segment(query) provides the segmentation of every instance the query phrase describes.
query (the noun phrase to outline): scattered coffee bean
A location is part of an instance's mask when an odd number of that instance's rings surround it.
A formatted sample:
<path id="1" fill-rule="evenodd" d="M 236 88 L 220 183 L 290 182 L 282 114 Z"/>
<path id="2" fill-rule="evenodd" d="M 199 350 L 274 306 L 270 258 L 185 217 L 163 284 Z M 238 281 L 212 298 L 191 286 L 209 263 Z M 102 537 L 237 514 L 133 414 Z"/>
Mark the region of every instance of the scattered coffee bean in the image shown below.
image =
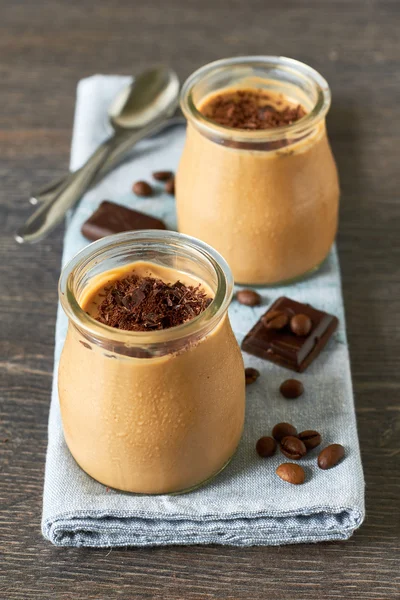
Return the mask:
<path id="1" fill-rule="evenodd" d="M 291 436 L 297 436 L 297 429 L 292 425 L 286 422 L 282 422 L 275 425 L 272 431 L 272 435 L 279 443 L 284 437 Z"/>
<path id="2" fill-rule="evenodd" d="M 307 451 L 305 444 L 301 440 L 294 436 L 287 436 L 282 439 L 280 445 L 281 452 L 287 457 L 293 460 L 299 460 L 306 455 Z"/>
<path id="3" fill-rule="evenodd" d="M 258 293 L 253 290 L 249 289 L 245 289 L 237 292 L 236 297 L 237 301 L 242 304 L 248 306 L 256 306 L 261 304 L 261 297 Z"/>
<path id="4" fill-rule="evenodd" d="M 272 437 L 266 436 L 261 438 L 257 441 L 256 448 L 257 453 L 262 457 L 269 457 L 276 453 L 277 443 Z"/>
<path id="5" fill-rule="evenodd" d="M 286 326 L 289 320 L 288 315 L 282 311 L 274 310 L 268 312 L 260 318 L 264 326 L 268 329 L 272 329 L 279 330 Z"/>
<path id="6" fill-rule="evenodd" d="M 304 314 L 296 314 L 291 318 L 290 322 L 290 326 L 291 330 L 295 335 L 300 336 L 307 336 L 310 332 L 312 327 L 312 323 L 311 318 Z"/>
<path id="7" fill-rule="evenodd" d="M 245 379 L 246 385 L 252 384 L 253 383 L 257 380 L 260 375 L 259 371 L 256 369 L 251 367 L 247 367 L 245 370 Z"/>
<path id="8" fill-rule="evenodd" d="M 165 186 L 165 190 L 168 194 L 173 195 L 175 194 L 175 181 L 174 177 L 172 177 L 166 181 Z"/>
<path id="9" fill-rule="evenodd" d="M 318 466 L 322 469 L 329 469 L 337 465 L 343 458 L 345 454 L 345 451 L 343 446 L 339 444 L 331 444 L 325 448 L 321 451 L 318 457 Z"/>
<path id="10" fill-rule="evenodd" d="M 148 197 L 152 196 L 153 192 L 151 185 L 144 181 L 138 181 L 133 185 L 132 189 L 133 191 L 137 196 Z"/>
<path id="11" fill-rule="evenodd" d="M 158 181 L 166 181 L 172 178 L 173 176 L 173 172 L 171 171 L 157 171 L 152 173 L 153 178 Z"/>
<path id="12" fill-rule="evenodd" d="M 303 442 L 307 450 L 311 450 L 319 446 L 322 440 L 321 435 L 317 431 L 311 430 L 306 430 L 298 434 L 298 438 Z"/>
<path id="13" fill-rule="evenodd" d="M 287 399 L 295 399 L 301 396 L 304 391 L 304 387 L 301 381 L 294 379 L 288 379 L 283 382 L 280 387 L 280 393 Z"/>
<path id="14" fill-rule="evenodd" d="M 276 468 L 276 474 L 283 480 L 289 483 L 297 485 L 304 483 L 305 479 L 305 472 L 303 468 L 299 465 L 294 463 L 284 463 Z"/>

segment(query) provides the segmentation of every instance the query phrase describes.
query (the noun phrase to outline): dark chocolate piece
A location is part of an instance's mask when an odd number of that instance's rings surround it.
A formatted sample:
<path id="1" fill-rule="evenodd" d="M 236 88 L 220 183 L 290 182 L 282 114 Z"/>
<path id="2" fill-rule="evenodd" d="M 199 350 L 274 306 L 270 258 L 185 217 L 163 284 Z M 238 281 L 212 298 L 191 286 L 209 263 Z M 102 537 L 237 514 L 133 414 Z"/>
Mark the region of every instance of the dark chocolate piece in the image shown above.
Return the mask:
<path id="1" fill-rule="evenodd" d="M 307 336 L 298 336 L 291 331 L 288 325 L 279 330 L 266 328 L 263 324 L 262 317 L 245 337 L 242 343 L 242 349 L 251 354 L 278 364 L 282 366 L 298 372 L 303 372 L 320 353 L 338 326 L 338 319 L 334 316 L 318 310 L 307 304 L 300 303 L 285 297 L 279 297 L 268 310 L 266 314 L 275 311 L 281 311 L 287 313 L 289 318 L 296 314 L 305 314 L 311 319 L 312 325 L 311 330 Z"/>
<path id="2" fill-rule="evenodd" d="M 92 241 L 97 240 L 112 234 L 128 231 L 148 229 L 157 229 L 165 230 L 166 226 L 162 221 L 156 218 L 109 201 L 103 201 L 98 208 L 82 226 L 81 231 L 86 238 Z"/>

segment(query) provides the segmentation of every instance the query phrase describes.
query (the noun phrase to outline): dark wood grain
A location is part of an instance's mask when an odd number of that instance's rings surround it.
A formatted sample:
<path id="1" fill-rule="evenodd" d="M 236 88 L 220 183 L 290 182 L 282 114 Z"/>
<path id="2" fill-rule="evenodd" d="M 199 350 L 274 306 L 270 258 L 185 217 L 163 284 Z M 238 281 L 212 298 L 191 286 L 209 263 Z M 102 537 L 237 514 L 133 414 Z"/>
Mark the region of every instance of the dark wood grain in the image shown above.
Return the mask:
<path id="1" fill-rule="evenodd" d="M 0 303 L 1 358 L 0 369 L 0 535 L 2 556 L 0 562 L 0 598 L 6 600 L 96 600 L 124 598 L 180 600 L 221 599 L 396 599 L 400 598 L 399 561 L 400 352 L 399 321 L 400 317 L 399 168 L 400 126 L 400 75 L 398 33 L 400 5 L 396 0 L 260 1 L 177 0 L 142 2 L 131 0 L 0 0 L 0 225 Z M 329 130 L 341 174 L 342 200 L 339 244 L 360 438 L 367 485 L 367 521 L 348 542 L 275 548 L 200 547 L 116 550 L 58 549 L 42 539 L 40 532 L 41 505 L 52 366 L 54 328 L 61 249 L 61 227 L 44 244 L 21 248 L 13 242 L 12 233 L 29 212 L 27 200 L 31 184 L 39 185 L 64 172 L 68 163 L 76 83 L 80 78 L 96 72 L 130 74 L 160 59 L 175 66 L 182 78 L 207 61 L 230 55 L 270 53 L 296 57 L 318 68 L 331 83 L 334 101 L 329 117 Z"/>

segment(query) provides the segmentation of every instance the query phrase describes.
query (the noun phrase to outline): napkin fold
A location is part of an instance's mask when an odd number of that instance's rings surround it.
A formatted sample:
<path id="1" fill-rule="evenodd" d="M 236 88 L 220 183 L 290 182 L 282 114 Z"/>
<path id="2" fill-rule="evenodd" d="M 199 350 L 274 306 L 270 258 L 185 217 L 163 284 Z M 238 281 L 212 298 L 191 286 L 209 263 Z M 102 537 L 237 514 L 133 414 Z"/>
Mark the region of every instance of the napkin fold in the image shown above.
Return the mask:
<path id="1" fill-rule="evenodd" d="M 336 315 L 340 321 L 339 328 L 323 352 L 301 377 L 305 388 L 305 394 L 295 402 L 283 400 L 279 393 L 279 385 L 290 376 L 290 371 L 244 353 L 245 364 L 259 369 L 261 375 L 257 382 L 248 387 L 245 429 L 238 451 L 227 468 L 209 484 L 193 492 L 178 496 L 144 496 L 116 492 L 98 483 L 83 472 L 71 456 L 64 440 L 57 391 L 57 375 L 59 359 L 66 333 L 67 320 L 60 307 L 57 316 L 54 376 L 49 422 L 42 523 L 42 535 L 58 546 L 152 546 L 174 544 L 274 545 L 347 539 L 364 519 L 364 482 L 356 426 L 338 258 L 334 248 L 329 257 L 317 274 L 300 283 L 282 288 L 262 289 L 262 306 L 250 308 L 233 301 L 229 310 L 232 326 L 239 343 L 258 318 L 277 297 L 285 295 Z M 109 199 L 164 219 L 169 228 L 175 228 L 175 201 L 162 192 L 152 198 L 138 199 L 130 192 L 133 181 L 148 178 L 153 170 L 176 170 L 184 140 L 184 127 L 178 127 L 138 145 L 128 161 L 118 167 L 84 196 L 78 207 L 68 216 L 63 257 L 63 264 L 88 243 L 81 235 L 80 226 L 103 199 Z M 292 422 L 298 430 L 315 429 L 321 432 L 324 445 L 335 442 L 345 445 L 346 459 L 330 471 L 321 471 L 316 464 L 317 448 L 302 461 L 307 475 L 306 484 L 294 487 L 275 476 L 276 467 L 286 460 L 279 452 L 272 458 L 261 460 L 255 452 L 255 442 L 263 435 L 269 435 L 273 426 L 282 421 Z M 97 75 L 81 81 L 78 86 L 70 169 L 78 168 L 111 131 L 107 119 L 107 107 L 119 89 L 129 81 L 127 77 Z"/>

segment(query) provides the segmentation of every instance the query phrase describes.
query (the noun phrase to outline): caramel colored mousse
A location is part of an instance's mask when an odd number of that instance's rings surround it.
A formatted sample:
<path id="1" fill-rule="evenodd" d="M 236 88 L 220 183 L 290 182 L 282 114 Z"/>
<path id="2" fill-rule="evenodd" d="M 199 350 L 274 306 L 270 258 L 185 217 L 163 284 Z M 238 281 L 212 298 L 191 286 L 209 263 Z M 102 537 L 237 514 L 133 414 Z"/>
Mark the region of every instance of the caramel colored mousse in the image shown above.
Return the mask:
<path id="1" fill-rule="evenodd" d="M 318 267 L 328 254 L 335 237 L 337 226 L 339 191 L 337 172 L 327 137 L 324 120 L 320 121 L 297 141 L 290 138 L 290 133 L 279 135 L 279 129 L 301 120 L 307 113 L 305 106 L 294 102 L 284 94 L 259 88 L 233 89 L 228 88 L 205 98 L 197 107 L 203 115 L 221 127 L 227 128 L 224 143 L 218 143 L 193 123 L 188 122 L 186 142 L 177 174 L 176 191 L 178 227 L 181 232 L 204 240 L 224 256 L 231 268 L 236 282 L 244 284 L 276 284 L 296 278 Z M 275 139 L 257 144 L 251 138 L 244 144 L 235 142 L 232 129 L 250 132 L 275 129 L 277 133 Z"/>
<path id="2" fill-rule="evenodd" d="M 241 353 L 226 315 L 210 332 L 177 351 L 171 345 L 162 356 L 153 356 L 147 352 L 121 355 L 82 339 L 80 332 L 70 325 L 60 364 L 59 379 L 59 394 L 65 437 L 70 450 L 77 462 L 88 474 L 105 485 L 126 491 L 151 494 L 184 491 L 199 485 L 217 473 L 228 463 L 240 440 L 244 419 L 244 371 Z M 156 344 L 157 332 L 187 323 L 202 313 L 213 300 L 213 294 L 206 285 L 185 273 L 150 263 L 138 262 L 98 275 L 87 287 L 79 300 L 81 307 L 96 320 L 112 329 L 153 334 Z"/>

